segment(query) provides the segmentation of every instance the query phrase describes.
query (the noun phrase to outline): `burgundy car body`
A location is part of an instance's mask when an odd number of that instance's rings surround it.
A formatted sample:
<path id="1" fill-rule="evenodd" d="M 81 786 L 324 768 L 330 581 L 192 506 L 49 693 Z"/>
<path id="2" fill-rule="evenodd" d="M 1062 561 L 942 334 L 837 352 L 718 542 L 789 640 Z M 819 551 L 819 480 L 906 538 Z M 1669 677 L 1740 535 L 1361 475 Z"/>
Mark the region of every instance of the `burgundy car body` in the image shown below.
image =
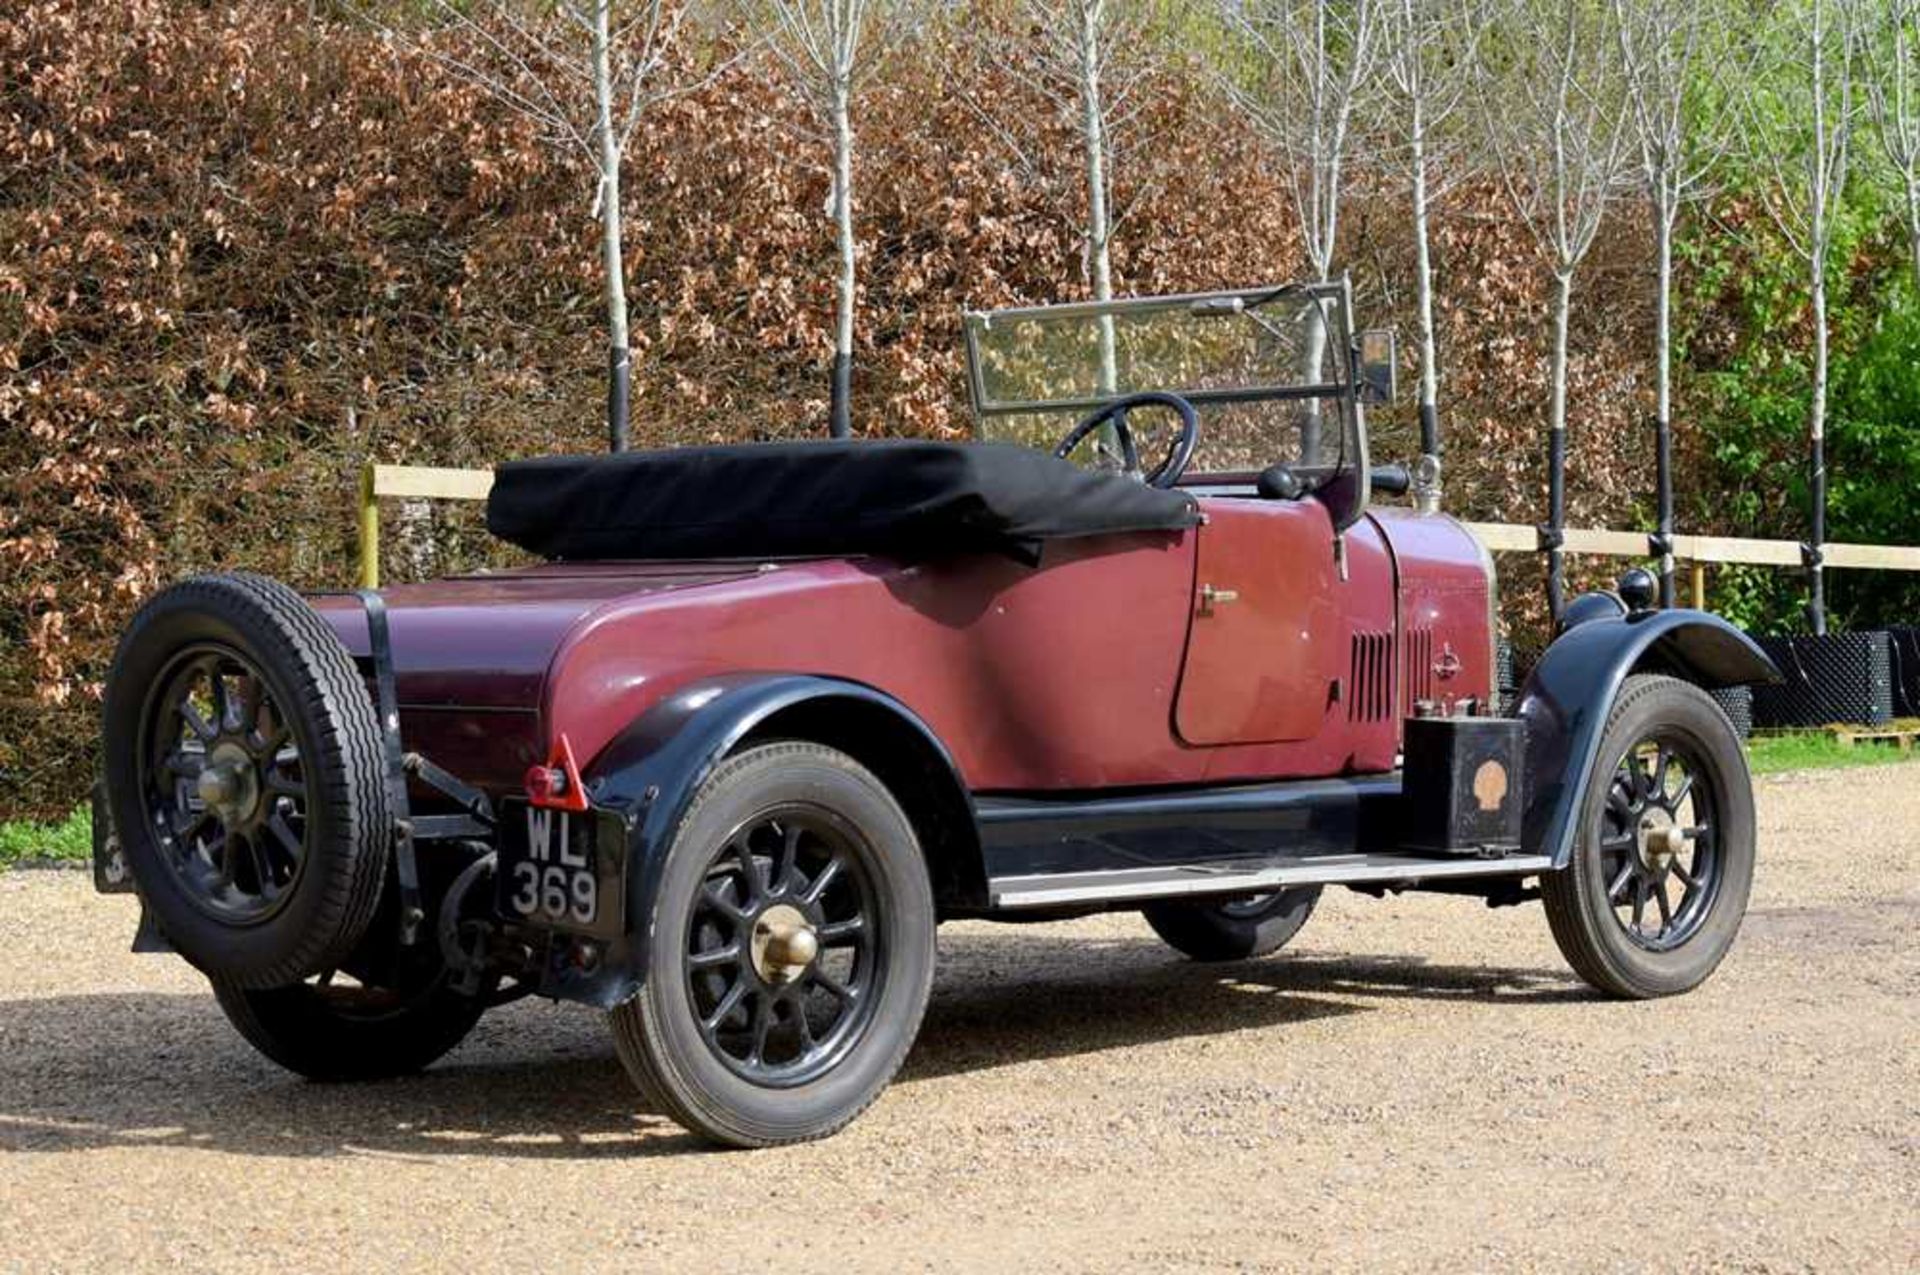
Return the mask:
<path id="1" fill-rule="evenodd" d="M 1416 701 L 1485 703 L 1492 691 L 1491 568 L 1483 549 L 1452 519 L 1378 510 L 1344 535 L 1344 573 L 1323 505 L 1202 495 L 1205 524 L 1189 532 L 1141 533 L 1051 543 L 1038 568 L 983 554 L 930 564 L 847 558 L 732 563 L 556 564 L 387 589 L 404 737 L 443 766 L 496 793 L 517 791 L 526 768 L 545 759 L 563 735 L 587 774 L 606 745 L 650 706 L 696 679 L 742 671 L 808 673 L 877 689 L 911 710 L 944 743 L 966 788 L 977 793 L 1058 792 L 1388 772 L 1394 767 L 1402 721 Z M 356 655 L 369 652 L 365 615 L 352 597 L 320 597 L 315 602 Z"/>

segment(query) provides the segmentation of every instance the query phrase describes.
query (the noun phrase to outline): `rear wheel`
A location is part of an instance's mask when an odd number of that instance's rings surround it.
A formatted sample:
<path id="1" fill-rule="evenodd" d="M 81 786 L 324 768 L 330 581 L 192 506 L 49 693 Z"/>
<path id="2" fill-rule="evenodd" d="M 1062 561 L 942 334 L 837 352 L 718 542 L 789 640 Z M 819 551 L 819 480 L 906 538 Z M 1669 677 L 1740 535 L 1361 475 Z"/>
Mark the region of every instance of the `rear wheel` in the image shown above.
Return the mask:
<path id="1" fill-rule="evenodd" d="M 218 1004 L 241 1035 L 263 1055 L 294 1073 L 319 1081 L 373 1080 L 419 1072 L 465 1039 L 486 1008 L 484 997 L 454 991 L 444 968 L 434 962 L 432 968 L 390 979 L 394 986 L 365 985 L 346 974 L 331 970 L 290 986 L 253 990 L 217 978 L 212 981 Z"/>
<path id="2" fill-rule="evenodd" d="M 1150 904 L 1141 910 L 1150 927 L 1170 946 L 1196 960 L 1213 962 L 1251 959 L 1269 955 L 1283 947 L 1305 925 L 1321 894 L 1321 886 L 1303 886 L 1226 902 L 1169 902 Z"/>
<path id="3" fill-rule="evenodd" d="M 913 1041 L 927 1000 L 933 965 L 934 912 L 927 875 L 911 822 L 878 779 L 843 753 L 810 743 L 776 743 L 750 749 L 720 765 L 703 786 L 674 837 L 649 928 L 647 978 L 640 991 L 610 1015 L 618 1053 L 640 1087 L 664 1113 L 697 1134 L 729 1146 L 754 1147 L 827 1136 L 858 1116 L 889 1082 Z"/>
<path id="4" fill-rule="evenodd" d="M 1577 973 L 1595 988 L 1614 996 L 1638 999 L 1686 992 L 1706 980 L 1727 953 L 1743 919 L 1755 864 L 1755 820 L 1750 778 L 1741 744 L 1727 718 L 1706 691 L 1671 677 L 1642 675 L 1629 678 L 1608 719 L 1598 768 L 1582 804 L 1580 830 L 1569 868 L 1542 878 L 1542 897 L 1557 944 Z"/>

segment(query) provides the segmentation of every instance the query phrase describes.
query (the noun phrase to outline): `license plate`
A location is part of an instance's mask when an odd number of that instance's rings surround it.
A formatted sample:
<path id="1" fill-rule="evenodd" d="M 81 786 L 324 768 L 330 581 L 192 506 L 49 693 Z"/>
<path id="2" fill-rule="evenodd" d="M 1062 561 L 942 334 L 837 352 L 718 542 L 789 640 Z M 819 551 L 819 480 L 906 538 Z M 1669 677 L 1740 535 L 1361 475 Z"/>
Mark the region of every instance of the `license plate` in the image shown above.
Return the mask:
<path id="1" fill-rule="evenodd" d="M 620 878 L 614 854 L 603 854 L 598 843 L 601 817 L 597 811 L 571 812 L 515 803 L 505 806 L 500 827 L 500 870 L 497 879 L 497 907 L 503 915 L 543 926 L 607 937 L 616 937 L 620 930 L 621 900 Z"/>

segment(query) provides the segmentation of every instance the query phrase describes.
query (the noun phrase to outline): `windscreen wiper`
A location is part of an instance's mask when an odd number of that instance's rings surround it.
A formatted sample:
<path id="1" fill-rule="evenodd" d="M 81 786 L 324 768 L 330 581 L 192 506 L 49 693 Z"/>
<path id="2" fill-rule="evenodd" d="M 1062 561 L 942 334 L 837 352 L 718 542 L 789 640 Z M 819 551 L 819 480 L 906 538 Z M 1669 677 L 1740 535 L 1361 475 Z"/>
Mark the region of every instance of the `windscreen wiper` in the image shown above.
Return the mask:
<path id="1" fill-rule="evenodd" d="M 1303 290 L 1299 284 L 1286 284 L 1250 298 L 1238 295 L 1234 296 L 1204 298 L 1191 303 L 1190 309 L 1193 314 L 1211 316 L 1242 315 L 1260 327 L 1277 341 L 1286 344 L 1291 340 L 1286 331 L 1260 314 L 1258 310 L 1274 301 Z"/>

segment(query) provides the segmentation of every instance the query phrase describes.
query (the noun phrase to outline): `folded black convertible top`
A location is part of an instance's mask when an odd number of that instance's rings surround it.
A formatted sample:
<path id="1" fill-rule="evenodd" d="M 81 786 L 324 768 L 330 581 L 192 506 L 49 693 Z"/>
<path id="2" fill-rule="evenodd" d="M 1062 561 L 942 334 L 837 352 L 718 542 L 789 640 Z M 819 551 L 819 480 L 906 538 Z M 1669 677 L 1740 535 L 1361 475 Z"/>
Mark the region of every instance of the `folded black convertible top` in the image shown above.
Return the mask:
<path id="1" fill-rule="evenodd" d="M 1192 496 L 1089 470 L 1020 446 L 889 440 L 735 445 L 516 461 L 498 466 L 486 516 L 493 535 L 550 559 L 721 558 L 872 554 L 915 559 L 981 551 L 1006 553 L 1033 563 L 1046 539 L 1192 527 L 1199 519 Z"/>

